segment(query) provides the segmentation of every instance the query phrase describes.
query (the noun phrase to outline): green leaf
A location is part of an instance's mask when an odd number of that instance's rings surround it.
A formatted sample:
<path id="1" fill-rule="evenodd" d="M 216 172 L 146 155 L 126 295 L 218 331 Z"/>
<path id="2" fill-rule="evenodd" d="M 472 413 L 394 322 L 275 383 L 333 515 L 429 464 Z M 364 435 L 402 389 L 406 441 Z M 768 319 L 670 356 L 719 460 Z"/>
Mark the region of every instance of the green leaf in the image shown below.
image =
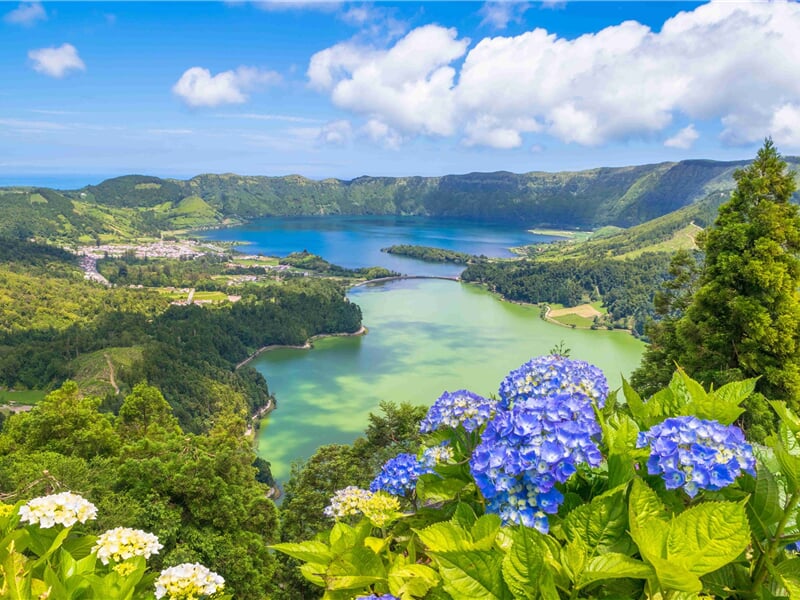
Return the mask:
<path id="1" fill-rule="evenodd" d="M 509 588 L 517 599 L 533 600 L 539 596 L 536 592 L 545 567 L 542 549 L 536 537 L 542 535 L 531 528 L 519 527 L 512 531 L 512 545 L 502 561 L 502 573 Z"/>
<path id="2" fill-rule="evenodd" d="M 328 564 L 333 559 L 333 555 L 327 545 L 318 541 L 307 541 L 300 543 L 283 543 L 272 545 L 270 547 L 294 558 L 306 562 L 312 562 L 322 564 Z"/>
<path id="3" fill-rule="evenodd" d="M 672 407 L 678 409 L 692 405 L 704 404 L 707 400 L 708 395 L 704 388 L 696 381 L 689 377 L 683 369 L 678 367 L 669 385 L 669 388 L 673 396 L 673 402 Z M 676 416 L 676 413 L 670 413 L 670 416 Z"/>
<path id="4" fill-rule="evenodd" d="M 669 532 L 666 542 L 667 559 L 675 566 L 679 566 L 696 575 L 701 576 L 716 570 L 737 558 L 747 547 L 750 541 L 750 530 L 745 510 L 742 504 L 730 502 L 707 502 L 688 509 L 679 515 L 670 523 Z"/>
<path id="5" fill-rule="evenodd" d="M 624 377 L 622 378 L 623 386 L 623 393 L 628 407 L 632 415 L 638 422 L 646 427 L 650 427 L 649 416 L 649 412 L 646 408 L 645 405 L 640 396 L 632 387 Z"/>
<path id="6" fill-rule="evenodd" d="M 611 552 L 597 556 L 588 561 L 576 583 L 576 587 L 579 589 L 601 580 L 623 578 L 647 579 L 652 578 L 655 574 L 652 567 L 643 562 L 623 554 Z"/>
<path id="7" fill-rule="evenodd" d="M 383 582 L 385 579 L 380 577 L 352 575 L 325 575 L 324 579 L 327 589 L 336 591 L 345 590 L 358 590 L 369 587 L 374 584 Z"/>
<path id="8" fill-rule="evenodd" d="M 732 424 L 745 410 L 739 405 L 754 392 L 757 377 L 745 380 L 729 383 L 701 398 L 695 398 L 687 404 L 682 414 L 687 415 L 693 415 L 701 419 L 716 420 L 726 425 Z"/>
<path id="9" fill-rule="evenodd" d="M 417 564 L 402 564 L 398 561 L 390 570 L 388 575 L 389 589 L 392 594 L 403 599 L 410 597 L 417 598 L 425 596 L 429 590 L 437 585 L 440 579 L 437 573 L 431 568 L 425 565 Z"/>
<path id="10" fill-rule="evenodd" d="M 310 582 L 321 587 L 325 587 L 325 582 L 322 578 L 327 569 L 328 563 L 321 563 L 309 562 L 300 566 L 299 569 L 304 578 Z"/>
<path id="11" fill-rule="evenodd" d="M 587 557 L 586 546 L 578 540 L 572 540 L 563 549 L 561 553 L 562 562 L 572 581 L 576 581 L 582 572 L 586 563 Z"/>
<path id="12" fill-rule="evenodd" d="M 490 550 L 493 546 L 496 538 L 501 526 L 502 522 L 499 516 L 494 514 L 485 514 L 478 519 L 472 527 L 471 534 L 473 541 L 472 549 Z"/>
<path id="13" fill-rule="evenodd" d="M 354 528 L 341 522 L 336 522 L 330 532 L 330 549 L 334 555 L 340 555 L 353 548 L 356 544 L 357 535 Z"/>
<path id="14" fill-rule="evenodd" d="M 778 439 L 774 449 L 781 471 L 786 478 L 790 489 L 793 492 L 800 489 L 800 445 L 795 434 L 789 428 L 783 421 L 779 426 Z"/>
<path id="15" fill-rule="evenodd" d="M 465 529 L 470 529 L 477 519 L 474 511 L 470 505 L 462 502 L 457 504 L 451 521 Z"/>
<path id="16" fill-rule="evenodd" d="M 419 499 L 424 502 L 438 503 L 455 499 L 465 486 L 466 482 L 459 479 L 448 478 L 444 479 L 436 475 L 428 474 L 420 477 L 417 482 L 416 493 Z"/>
<path id="17" fill-rule="evenodd" d="M 573 510 L 568 514 L 563 523 L 564 530 L 568 539 L 577 541 L 583 544 L 590 557 L 597 553 L 601 552 L 619 542 L 626 534 L 628 522 L 625 500 L 626 484 L 594 498 L 589 504 L 584 504 Z"/>
<path id="18" fill-rule="evenodd" d="M 502 555 L 497 551 L 457 551 L 435 552 L 431 553 L 439 565 L 444 589 L 454 598 L 461 600 L 512 600 L 513 596 L 503 580 L 502 574 Z"/>
<path id="19" fill-rule="evenodd" d="M 796 434 L 800 432 L 800 417 L 788 407 L 786 402 L 782 401 L 770 401 L 770 403 L 782 421 L 790 431 Z"/>
<path id="20" fill-rule="evenodd" d="M 771 536 L 771 528 L 778 523 L 783 513 L 780 502 L 780 490 L 775 477 L 765 465 L 759 461 L 757 465 L 757 473 L 753 490 L 749 497 L 746 507 L 751 528 L 758 539 L 765 539 Z"/>
<path id="21" fill-rule="evenodd" d="M 781 583 L 786 590 L 790 600 L 800 600 L 800 557 L 781 562 L 775 569 Z"/>
<path id="22" fill-rule="evenodd" d="M 429 550 L 433 552 L 466 549 L 471 546 L 471 542 L 466 531 L 458 525 L 452 522 L 439 522 L 421 530 L 415 530 L 421 541 Z"/>

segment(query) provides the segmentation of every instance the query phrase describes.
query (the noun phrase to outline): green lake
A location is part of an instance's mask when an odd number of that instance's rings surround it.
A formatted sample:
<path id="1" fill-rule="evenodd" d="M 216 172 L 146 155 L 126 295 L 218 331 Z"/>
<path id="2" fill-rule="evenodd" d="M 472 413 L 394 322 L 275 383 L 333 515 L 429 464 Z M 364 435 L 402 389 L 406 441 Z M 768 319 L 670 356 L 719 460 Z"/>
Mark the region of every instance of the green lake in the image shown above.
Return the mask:
<path id="1" fill-rule="evenodd" d="M 279 408 L 263 421 L 256 440 L 259 455 L 271 462 L 273 475 L 280 481 L 288 477 L 291 461 L 308 458 L 320 445 L 351 442 L 364 431 L 370 411 L 377 411 L 381 400 L 429 405 L 443 392 L 466 388 L 485 395 L 496 392 L 501 379 L 510 371 L 534 356 L 545 354 L 562 340 L 571 351 L 571 357 L 595 364 L 604 370 L 612 389 L 621 386 L 620 372 L 627 376 L 638 364 L 645 345 L 625 332 L 576 330 L 541 321 L 538 308 L 504 302 L 478 286 L 434 279 L 410 279 L 353 288 L 348 295 L 363 311 L 363 324 L 370 330 L 366 336 L 317 339 L 312 350 L 280 349 L 263 353 L 251 363 L 265 376 Z"/>

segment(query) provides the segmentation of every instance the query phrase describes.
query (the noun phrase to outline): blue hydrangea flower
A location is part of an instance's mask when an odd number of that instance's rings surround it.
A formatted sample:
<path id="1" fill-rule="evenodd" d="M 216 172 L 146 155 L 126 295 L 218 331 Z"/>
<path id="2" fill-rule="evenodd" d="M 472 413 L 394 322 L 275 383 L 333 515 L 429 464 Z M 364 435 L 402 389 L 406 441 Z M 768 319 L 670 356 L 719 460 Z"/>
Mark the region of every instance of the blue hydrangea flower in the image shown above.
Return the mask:
<path id="1" fill-rule="evenodd" d="M 505 523 L 518 523 L 546 533 L 549 529 L 547 515 L 556 513 L 564 498 L 555 484 L 566 482 L 581 463 L 598 467 L 603 458 L 594 439 L 600 432 L 591 400 L 603 404 L 608 388 L 602 372 L 588 364 L 559 357 L 543 357 L 531 361 L 511 373 L 500 387 L 502 399 L 493 418 L 488 424 L 470 461 L 471 472 L 481 492 L 488 501 L 487 510 L 500 515 Z"/>
<path id="2" fill-rule="evenodd" d="M 471 432 L 478 428 L 490 419 L 496 403 L 467 390 L 459 390 L 453 393 L 444 392 L 431 407 L 420 425 L 420 433 L 428 433 L 443 428 L 455 428 L 462 425 L 467 432 Z"/>
<path id="3" fill-rule="evenodd" d="M 453 449 L 449 447 L 448 442 L 445 442 L 440 445 L 427 448 L 423 450 L 420 460 L 424 466 L 433 469 L 436 465 L 449 462 L 449 461 L 453 460 L 454 454 Z"/>
<path id="4" fill-rule="evenodd" d="M 584 361 L 573 360 L 557 355 L 548 355 L 535 358 L 510 373 L 502 382 L 499 389 L 500 405 L 507 408 L 517 402 L 537 397 L 542 398 L 559 393 L 563 393 L 595 400 L 599 407 L 603 407 L 609 388 L 605 377 L 600 369 Z"/>
<path id="5" fill-rule="evenodd" d="M 683 416 L 668 419 L 646 431 L 638 433 L 637 448 L 650 447 L 650 457 L 647 463 L 648 473 L 652 475 L 661 475 L 668 489 L 682 488 L 693 498 L 701 489 L 718 490 L 730 485 L 744 472 L 755 476 L 755 461 L 752 448 L 745 440 L 742 430 L 733 425 L 725 426 L 716 421 L 702 420 L 692 416 Z"/>
<path id="6" fill-rule="evenodd" d="M 800 553 L 800 541 L 787 545 L 786 549 L 789 551 Z"/>
<path id="7" fill-rule="evenodd" d="M 401 600 L 395 596 L 391 594 L 387 593 L 379 596 L 375 594 L 372 594 L 364 596 L 360 596 L 356 597 L 356 600 Z"/>
<path id="8" fill-rule="evenodd" d="M 431 468 L 419 461 L 414 454 L 402 453 L 387 461 L 383 466 L 381 471 L 370 485 L 370 491 L 376 492 L 381 490 L 393 495 L 402 496 L 415 489 L 416 482 L 420 475 L 433 472 Z"/>

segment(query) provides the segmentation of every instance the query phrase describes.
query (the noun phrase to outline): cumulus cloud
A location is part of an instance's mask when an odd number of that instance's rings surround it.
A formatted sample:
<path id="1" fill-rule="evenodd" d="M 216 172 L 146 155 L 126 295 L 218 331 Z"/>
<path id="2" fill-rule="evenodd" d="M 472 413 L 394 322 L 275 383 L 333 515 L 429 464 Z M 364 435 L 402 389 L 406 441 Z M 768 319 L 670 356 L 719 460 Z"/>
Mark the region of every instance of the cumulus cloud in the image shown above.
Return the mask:
<path id="1" fill-rule="evenodd" d="M 453 29 L 430 25 L 413 30 L 387 49 L 341 43 L 316 53 L 309 62 L 308 75 L 312 86 L 329 94 L 336 106 L 391 128 L 404 139 L 417 135 L 462 136 L 464 143 L 506 147 L 520 146 L 527 131 L 537 131 L 569 144 L 594 145 L 663 135 L 677 117 L 720 123 L 723 143 L 756 143 L 767 135 L 793 146 L 800 138 L 800 44 L 795 43 L 800 26 L 800 4 L 793 2 L 755 3 L 713 2 L 670 17 L 658 32 L 632 20 L 569 40 L 540 28 L 517 35 L 485 38 L 472 46 Z M 676 141 L 690 143 L 691 129 Z"/>
<path id="2" fill-rule="evenodd" d="M 38 21 L 47 20 L 47 14 L 40 2 L 22 2 L 14 9 L 4 15 L 4 20 L 9 23 L 25 26 L 31 26 Z"/>
<path id="3" fill-rule="evenodd" d="M 685 149 L 691 148 L 695 141 L 699 138 L 699 134 L 692 123 L 669 138 L 664 142 L 664 146 L 672 148 Z"/>
<path id="4" fill-rule="evenodd" d="M 207 69 L 200 67 L 193 67 L 184 72 L 172 89 L 173 93 L 180 97 L 186 104 L 193 107 L 216 106 L 223 104 L 240 104 L 246 102 L 248 98 L 247 92 L 259 86 L 280 81 L 280 75 L 275 72 L 244 66 L 236 69 L 222 72 L 214 75 Z"/>
<path id="5" fill-rule="evenodd" d="M 319 140 L 326 144 L 339 145 L 343 145 L 349 142 L 352 137 L 352 127 L 350 121 L 346 120 L 338 120 L 327 123 L 323 126 L 319 132 Z"/>
<path id="6" fill-rule="evenodd" d="M 58 47 L 34 49 L 28 52 L 28 56 L 32 61 L 34 70 L 49 76 L 59 78 L 63 77 L 71 71 L 78 70 L 85 70 L 86 68 L 84 63 L 79 56 L 76 48 L 72 44 L 65 43 Z"/>
<path id="7" fill-rule="evenodd" d="M 374 143 L 382 146 L 386 148 L 396 150 L 400 148 L 404 140 L 398 132 L 384 123 L 376 119 L 371 119 L 361 128 L 360 133 Z"/>
<path id="8" fill-rule="evenodd" d="M 347 43 L 336 45 L 312 56 L 308 71 L 311 85 L 319 90 L 328 91 L 337 106 L 369 117 L 380 115 L 375 121 L 404 132 L 441 135 L 452 135 L 455 129 L 454 112 L 452 96 L 456 71 L 448 64 L 465 54 L 469 39 L 457 39 L 456 30 L 430 25 L 413 30 L 386 52 Z"/>
<path id="9" fill-rule="evenodd" d="M 510 22 L 521 22 L 524 14 L 531 6 L 526 2 L 521 2 L 505 0 L 506 1 L 495 1 L 485 2 L 478 13 L 483 17 L 480 24 L 485 25 L 498 29 L 505 29 Z"/>

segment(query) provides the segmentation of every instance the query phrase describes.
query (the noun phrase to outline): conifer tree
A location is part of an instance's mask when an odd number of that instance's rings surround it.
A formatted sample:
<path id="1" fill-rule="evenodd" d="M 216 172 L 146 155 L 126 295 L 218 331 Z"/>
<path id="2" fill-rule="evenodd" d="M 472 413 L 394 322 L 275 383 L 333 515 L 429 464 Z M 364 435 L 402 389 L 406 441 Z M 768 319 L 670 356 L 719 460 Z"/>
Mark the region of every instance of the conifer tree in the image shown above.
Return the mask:
<path id="1" fill-rule="evenodd" d="M 796 187 L 793 174 L 779 154 L 771 139 L 767 139 L 752 164 L 734 174 L 737 186 L 730 199 L 720 207 L 717 219 L 702 238 L 701 246 L 705 253 L 705 262 L 696 291 L 684 313 L 675 323 L 674 335 L 668 340 L 654 340 L 654 346 L 687 370 L 695 378 L 717 386 L 736 379 L 759 376 L 757 391 L 769 398 L 786 400 L 796 409 L 800 404 L 800 287 L 800 217 L 797 206 L 789 202 Z M 768 427 L 763 418 L 770 413 L 757 395 L 751 399 L 747 417 L 750 424 L 764 429 L 753 434 L 763 435 Z"/>

